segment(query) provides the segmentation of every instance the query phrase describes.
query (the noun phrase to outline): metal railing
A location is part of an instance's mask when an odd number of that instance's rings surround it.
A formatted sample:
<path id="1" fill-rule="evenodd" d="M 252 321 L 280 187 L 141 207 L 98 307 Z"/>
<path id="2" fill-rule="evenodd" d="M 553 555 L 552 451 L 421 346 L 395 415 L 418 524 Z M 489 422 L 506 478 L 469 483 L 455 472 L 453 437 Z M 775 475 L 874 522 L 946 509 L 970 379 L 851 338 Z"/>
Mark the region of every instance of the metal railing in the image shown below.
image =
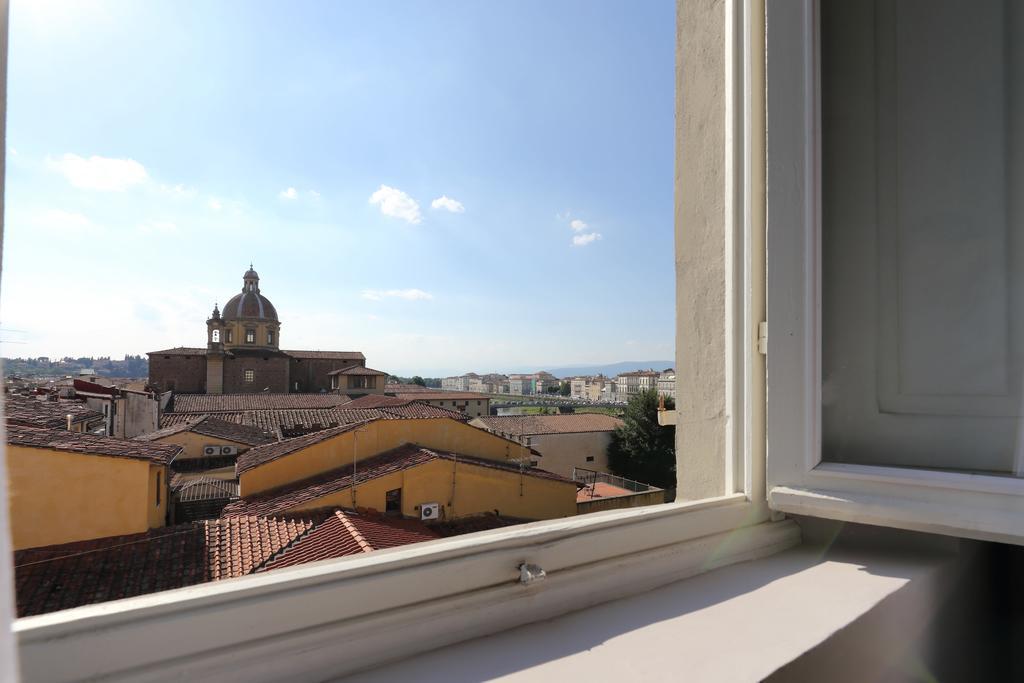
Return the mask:
<path id="1" fill-rule="evenodd" d="M 637 493 L 659 490 L 657 487 L 619 476 L 578 467 L 573 467 L 573 480 L 582 484 L 586 487 L 592 487 L 597 483 L 603 483 Z"/>

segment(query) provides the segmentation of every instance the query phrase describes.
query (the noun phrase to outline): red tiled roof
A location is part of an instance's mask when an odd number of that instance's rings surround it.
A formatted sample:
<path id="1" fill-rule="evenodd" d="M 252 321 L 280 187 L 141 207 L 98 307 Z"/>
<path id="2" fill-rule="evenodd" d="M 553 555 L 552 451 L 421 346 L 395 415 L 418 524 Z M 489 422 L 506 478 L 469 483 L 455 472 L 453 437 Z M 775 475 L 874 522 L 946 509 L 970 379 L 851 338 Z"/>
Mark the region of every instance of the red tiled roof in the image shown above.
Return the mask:
<path id="1" fill-rule="evenodd" d="M 147 355 L 161 355 L 184 356 L 205 356 L 207 349 L 195 347 L 176 347 L 168 349 L 148 352 Z"/>
<path id="2" fill-rule="evenodd" d="M 316 513 L 303 519 L 232 517 L 152 530 L 144 533 L 15 551 L 14 556 L 18 616 L 23 617 L 219 580 L 310 562 L 436 539 L 437 535 L 418 521 L 386 518 L 337 510 L 328 514 Z"/>
<path id="3" fill-rule="evenodd" d="M 409 403 L 411 399 L 398 398 L 398 397 L 382 395 L 367 395 L 352 400 L 346 407 L 353 409 L 370 408 L 376 408 L 388 406 L 402 406 Z"/>
<path id="4" fill-rule="evenodd" d="M 298 394 L 276 393 L 256 393 L 254 394 L 227 394 L 221 395 L 199 394 L 175 394 L 173 400 L 173 413 L 203 413 L 230 412 L 252 410 L 324 409 L 334 408 L 351 401 L 348 397 L 335 394 Z"/>
<path id="5" fill-rule="evenodd" d="M 138 441 L 154 441 L 184 432 L 191 432 L 215 438 L 228 440 L 251 446 L 256 446 L 276 441 L 275 437 L 256 427 L 225 420 L 211 415 L 203 415 L 190 421 L 184 421 L 164 427 L 154 432 L 134 437 Z"/>
<path id="6" fill-rule="evenodd" d="M 17 446 L 93 455 L 138 459 L 166 465 L 183 449 L 179 445 L 149 443 L 54 429 L 42 429 L 17 425 L 7 425 L 7 444 Z"/>
<path id="7" fill-rule="evenodd" d="M 373 419 L 417 418 L 421 419 L 446 418 L 465 421 L 469 418 L 459 411 L 420 403 L 416 404 L 405 402 L 393 407 L 366 409 L 350 409 L 348 404 L 338 408 L 298 410 L 267 410 L 219 412 L 213 414 L 219 419 L 239 424 L 249 425 L 270 433 L 286 432 L 295 428 L 305 431 L 315 431 Z M 161 427 L 169 427 L 194 421 L 205 414 L 199 413 L 165 413 L 161 418 Z"/>
<path id="8" fill-rule="evenodd" d="M 337 510 L 296 543 L 268 562 L 260 571 L 265 571 L 322 560 L 370 552 L 377 550 L 433 540 L 440 537 L 420 521 L 411 519 L 393 518 L 367 512 L 359 513 Z"/>
<path id="9" fill-rule="evenodd" d="M 61 429 L 67 426 L 67 415 L 72 415 L 72 424 L 103 419 L 103 414 L 97 411 L 89 409 L 84 402 L 62 400 L 58 401 L 40 400 L 33 398 L 8 397 L 5 402 L 4 415 L 8 424 L 16 424 L 33 427 Z"/>
<path id="10" fill-rule="evenodd" d="M 549 415 L 495 416 L 480 417 L 475 419 L 489 431 L 516 436 L 569 433 L 598 432 L 610 432 L 624 424 L 620 419 L 606 414 L 588 413 L 579 414 Z"/>
<path id="11" fill-rule="evenodd" d="M 388 373 L 370 368 L 356 365 L 328 372 L 328 376 L 335 375 L 371 376 L 387 376 Z"/>
<path id="12" fill-rule="evenodd" d="M 353 351 L 322 351 L 300 350 L 286 350 L 283 352 L 295 358 L 304 359 L 354 360 L 365 360 L 364 353 Z"/>
<path id="13" fill-rule="evenodd" d="M 405 470 L 439 459 L 455 461 L 459 464 L 518 473 L 528 476 L 561 481 L 575 485 L 572 481 L 553 473 L 534 468 L 521 469 L 519 465 L 459 454 L 433 451 L 414 444 L 406 444 L 387 452 L 357 462 L 355 478 L 350 464 L 295 483 L 248 497 L 228 505 L 223 512 L 223 516 L 238 515 L 273 515 L 284 514 L 297 507 L 314 501 L 325 496 L 386 475 Z"/>
<path id="14" fill-rule="evenodd" d="M 18 614 L 22 617 L 250 574 L 315 526 L 313 520 L 294 520 L 245 517 L 236 517 L 152 530 L 142 533 L 15 551 L 14 558 Z"/>

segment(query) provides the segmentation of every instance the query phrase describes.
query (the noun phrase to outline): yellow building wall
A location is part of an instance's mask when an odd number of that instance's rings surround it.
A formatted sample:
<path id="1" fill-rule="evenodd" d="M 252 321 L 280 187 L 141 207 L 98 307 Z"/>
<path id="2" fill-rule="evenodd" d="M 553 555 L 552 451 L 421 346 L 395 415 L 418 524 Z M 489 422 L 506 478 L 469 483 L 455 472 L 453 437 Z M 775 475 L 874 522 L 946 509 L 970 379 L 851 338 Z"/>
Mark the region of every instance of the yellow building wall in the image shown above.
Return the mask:
<path id="1" fill-rule="evenodd" d="M 435 460 L 400 472 L 387 475 L 359 485 L 354 495 L 350 488 L 297 506 L 293 511 L 301 511 L 334 506 L 350 508 L 358 506 L 384 511 L 386 507 L 386 491 L 402 488 L 402 514 L 407 517 L 420 518 L 419 504 L 440 503 L 444 509 L 441 519 L 453 519 L 497 511 L 502 515 L 533 520 L 550 519 L 576 515 L 576 484 L 541 478 L 445 460 Z M 455 473 L 453 488 L 453 469 Z"/>
<path id="2" fill-rule="evenodd" d="M 162 495 L 159 509 L 155 504 L 155 486 L 157 471 L 161 472 L 161 481 L 166 483 L 166 468 L 140 460 L 89 455 L 9 445 L 6 450 L 12 539 L 14 550 L 145 531 L 153 526 L 163 526 L 166 509 L 166 495 Z"/>
<path id="3" fill-rule="evenodd" d="M 355 430 L 343 433 L 337 436 L 244 472 L 240 477 L 240 495 L 244 497 L 266 490 L 282 486 L 377 455 L 407 443 L 414 443 L 433 450 L 452 452 L 506 462 L 529 457 L 529 449 L 463 422 L 447 418 L 436 419 L 377 420 Z"/>
<path id="4" fill-rule="evenodd" d="M 153 440 L 153 443 L 175 444 L 183 447 L 183 451 L 178 455 L 176 459 L 190 459 L 206 457 L 202 453 L 204 446 L 211 445 L 223 446 L 230 445 L 238 447 L 241 453 L 249 449 L 248 445 L 221 438 L 217 438 L 186 431 Z"/>

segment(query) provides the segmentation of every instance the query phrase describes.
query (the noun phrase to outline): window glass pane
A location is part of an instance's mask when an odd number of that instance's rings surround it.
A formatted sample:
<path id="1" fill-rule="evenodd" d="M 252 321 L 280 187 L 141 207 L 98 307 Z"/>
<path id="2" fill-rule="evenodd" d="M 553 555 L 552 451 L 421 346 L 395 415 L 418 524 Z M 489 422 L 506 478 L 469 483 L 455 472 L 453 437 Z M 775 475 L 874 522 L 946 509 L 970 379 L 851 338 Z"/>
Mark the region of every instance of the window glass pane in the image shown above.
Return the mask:
<path id="1" fill-rule="evenodd" d="M 1024 194 L 1019 189 L 1024 170 L 1024 5 L 996 0 L 880 0 L 876 2 L 825 1 L 821 2 L 822 108 L 822 418 L 823 458 L 828 461 L 950 469 L 1005 474 L 1024 472 L 1021 389 L 1024 370 Z"/>

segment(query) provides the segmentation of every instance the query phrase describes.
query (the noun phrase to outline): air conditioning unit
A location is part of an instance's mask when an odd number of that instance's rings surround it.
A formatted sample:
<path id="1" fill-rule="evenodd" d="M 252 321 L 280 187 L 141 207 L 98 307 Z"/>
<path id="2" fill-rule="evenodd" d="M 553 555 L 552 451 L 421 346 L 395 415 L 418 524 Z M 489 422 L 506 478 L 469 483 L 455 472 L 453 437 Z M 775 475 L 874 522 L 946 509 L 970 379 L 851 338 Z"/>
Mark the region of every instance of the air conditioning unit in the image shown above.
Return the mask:
<path id="1" fill-rule="evenodd" d="M 207 445 L 203 447 L 203 452 L 204 456 L 211 457 L 217 457 L 221 455 L 221 447 L 214 445 Z"/>
<path id="2" fill-rule="evenodd" d="M 428 503 L 420 505 L 421 519 L 425 521 L 438 519 L 439 515 L 440 507 L 439 503 Z"/>
<path id="3" fill-rule="evenodd" d="M 220 450 L 221 455 L 227 456 L 231 456 L 238 455 L 238 448 L 235 446 L 229 445 L 227 446 L 222 446 Z"/>

